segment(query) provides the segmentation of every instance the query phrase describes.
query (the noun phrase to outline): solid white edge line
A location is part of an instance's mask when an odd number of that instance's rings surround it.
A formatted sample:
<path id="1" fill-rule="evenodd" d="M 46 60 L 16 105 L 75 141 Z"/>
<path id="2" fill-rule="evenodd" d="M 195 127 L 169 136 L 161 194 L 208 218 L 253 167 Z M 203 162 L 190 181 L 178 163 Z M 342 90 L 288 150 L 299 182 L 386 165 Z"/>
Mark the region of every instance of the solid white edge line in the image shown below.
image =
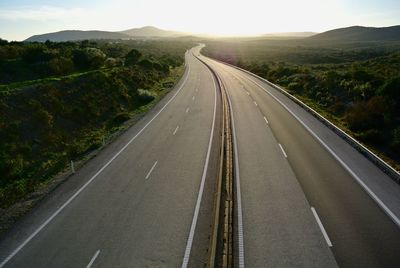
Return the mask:
<path id="1" fill-rule="evenodd" d="M 158 162 L 159 161 L 155 161 L 155 162 L 147 174 L 145 178 L 146 179 L 148 179 L 150 176 L 152 172 L 156 166 Z"/>
<path id="2" fill-rule="evenodd" d="M 242 203 L 241 198 L 240 177 L 239 166 L 238 153 L 236 133 L 233 111 L 232 105 L 229 93 L 226 91 L 230 108 L 231 119 L 233 139 L 234 145 L 235 170 L 236 183 L 237 209 L 237 214 L 238 236 L 238 261 L 239 259 L 238 268 L 245 268 L 244 255 L 244 247 L 243 226 L 243 222 Z"/>
<path id="3" fill-rule="evenodd" d="M 190 255 L 193 241 L 194 234 L 196 226 L 200 208 L 202 198 L 203 194 L 204 186 L 207 173 L 212 143 L 213 139 L 215 123 L 216 114 L 217 94 L 217 88 L 215 83 L 215 79 L 210 70 L 207 68 L 209 71 L 213 80 L 215 92 L 214 97 L 214 110 L 211 130 L 206 159 L 204 166 L 201 180 L 200 187 L 197 199 L 194 213 L 188 238 L 183 260 L 182 264 L 182 268 L 186 268 L 188 265 Z"/>
<path id="4" fill-rule="evenodd" d="M 278 144 L 285 158 L 287 158 L 287 155 L 283 148 L 281 144 L 280 143 Z"/>
<path id="5" fill-rule="evenodd" d="M 128 143 L 117 152 L 102 168 L 98 171 L 79 189 L 60 207 L 41 225 L 23 242 L 5 259 L 0 263 L 0 268 L 4 267 L 5 264 L 11 259 L 27 244 L 48 224 L 67 206 L 96 178 L 104 169 L 110 165 L 112 161 L 116 159 L 131 143 L 138 137 L 169 104 L 173 100 L 174 100 L 177 95 L 181 90 L 186 83 L 189 76 L 190 71 L 190 67 L 188 64 L 188 70 L 185 78 L 175 94 L 171 98 L 154 116 L 134 137 L 130 139 Z"/>
<path id="6" fill-rule="evenodd" d="M 329 247 L 331 247 L 333 246 L 331 241 L 321 221 L 314 207 L 311 207 L 312 212 L 322 233 Z"/>
<path id="7" fill-rule="evenodd" d="M 270 124 L 269 123 L 266 117 L 264 115 L 264 119 L 266 123 L 266 124 Z"/>
<path id="8" fill-rule="evenodd" d="M 97 250 L 96 252 L 89 263 L 86 267 L 86 268 L 90 268 L 91 267 L 98 256 L 100 252 L 100 250 Z"/>
<path id="9" fill-rule="evenodd" d="M 174 131 L 173 134 L 174 136 L 176 134 L 179 128 L 179 124 Z"/>
<path id="10" fill-rule="evenodd" d="M 285 108 L 304 128 L 324 147 L 342 166 L 359 184 L 367 193 L 384 211 L 392 220 L 400 229 L 400 220 L 380 199 L 358 176 L 326 143 L 319 138 L 315 132 L 309 127 L 292 111 L 280 100 L 275 96 L 258 83 L 251 78 L 247 77 L 246 78 L 251 81 L 259 87 L 273 98 Z"/>

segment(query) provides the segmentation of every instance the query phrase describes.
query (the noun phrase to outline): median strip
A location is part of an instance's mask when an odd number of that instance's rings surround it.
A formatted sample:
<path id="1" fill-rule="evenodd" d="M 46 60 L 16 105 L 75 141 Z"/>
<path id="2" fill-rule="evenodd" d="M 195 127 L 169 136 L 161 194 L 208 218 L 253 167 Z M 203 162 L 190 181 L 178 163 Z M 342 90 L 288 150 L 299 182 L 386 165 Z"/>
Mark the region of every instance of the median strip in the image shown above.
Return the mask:
<path id="1" fill-rule="evenodd" d="M 190 255 L 191 251 L 196 227 L 200 209 L 200 207 L 203 195 L 204 187 L 208 169 L 214 133 L 216 117 L 217 97 L 217 87 L 213 79 L 215 91 L 214 98 L 214 109 L 210 135 L 207 152 L 206 159 L 204 165 L 199 191 L 197 198 L 196 204 L 192 221 L 187 242 L 181 267 L 184 268 L 188 267 Z"/>
<path id="2" fill-rule="evenodd" d="M 203 61 L 199 59 L 206 65 L 213 74 L 215 79 L 218 83 L 221 95 L 222 107 L 222 133 L 221 138 L 222 140 L 220 154 L 220 166 L 219 175 L 217 179 L 217 189 L 215 193 L 214 208 L 214 220 L 212 228 L 212 233 L 210 238 L 209 257 L 207 267 L 218 267 L 229 268 L 233 267 L 233 251 L 234 247 L 233 234 L 234 193 L 233 186 L 234 174 L 233 145 L 233 141 L 230 104 L 227 93 L 221 80 L 214 70 Z M 239 231 L 239 240 L 243 240 L 241 223 L 240 220 Z M 243 251 L 239 241 L 239 255 L 243 257 Z M 239 265 L 240 268 L 244 266 Z"/>

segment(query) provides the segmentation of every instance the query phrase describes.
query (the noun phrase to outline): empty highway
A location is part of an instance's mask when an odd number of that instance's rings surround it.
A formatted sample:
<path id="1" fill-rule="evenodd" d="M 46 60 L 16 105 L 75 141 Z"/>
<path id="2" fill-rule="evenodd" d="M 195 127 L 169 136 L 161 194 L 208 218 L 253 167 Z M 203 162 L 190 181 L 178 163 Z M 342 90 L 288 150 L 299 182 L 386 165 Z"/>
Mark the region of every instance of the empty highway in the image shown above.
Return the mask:
<path id="1" fill-rule="evenodd" d="M 243 71 L 200 55 L 201 45 L 186 52 L 186 71 L 179 84 L 135 125 L 130 128 L 56 189 L 0 239 L 0 267 L 205 267 L 209 254 L 210 236 L 212 232 L 214 200 L 220 163 L 222 108 L 220 84 L 229 97 L 233 137 L 234 165 L 234 218 L 233 225 L 234 267 L 400 267 L 400 231 L 396 216 L 400 214 L 400 187 L 364 157 L 314 117 L 266 82 Z M 376 194 L 374 201 L 369 190 Z"/>
<path id="2" fill-rule="evenodd" d="M 201 56 L 218 74 L 224 82 L 231 99 L 237 139 L 238 169 L 242 216 L 244 264 L 249 267 L 313 266 L 324 267 L 334 264 L 330 258 L 323 260 L 316 258 L 316 252 L 325 250 L 327 245 L 333 253 L 338 265 L 342 267 L 400 267 L 400 228 L 379 206 L 358 183 L 354 177 L 361 178 L 373 189 L 391 210 L 399 216 L 400 200 L 400 187 L 364 157 L 324 125 L 284 95 L 263 81 L 235 68 Z M 316 240 L 317 232 L 324 233 L 325 241 Z M 346 165 L 346 169 L 339 161 Z"/>

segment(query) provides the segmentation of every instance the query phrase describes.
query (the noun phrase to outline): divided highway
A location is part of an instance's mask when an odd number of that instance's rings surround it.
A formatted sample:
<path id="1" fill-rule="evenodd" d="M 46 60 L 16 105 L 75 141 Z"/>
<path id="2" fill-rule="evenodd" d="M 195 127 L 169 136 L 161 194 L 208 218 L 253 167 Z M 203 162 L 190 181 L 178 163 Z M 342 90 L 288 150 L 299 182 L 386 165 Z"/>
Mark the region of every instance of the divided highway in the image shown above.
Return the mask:
<path id="1" fill-rule="evenodd" d="M 186 55 L 187 70 L 179 85 L 140 121 L 81 169 L 13 228 L 0 242 L 0 267 L 180 267 L 182 263 L 197 267 L 203 266 L 208 256 L 207 252 L 212 218 L 214 183 L 218 164 L 220 135 L 220 104 L 219 95 L 210 71 L 188 51 Z"/>
<path id="2" fill-rule="evenodd" d="M 400 216 L 400 187 L 330 130 L 292 101 L 263 81 L 245 72 L 200 55 L 201 45 L 186 52 L 186 72 L 178 85 L 144 117 L 61 185 L 0 239 L 0 267 L 204 267 L 209 257 L 210 237 L 213 227 L 214 200 L 220 163 L 222 112 L 221 89 L 226 92 L 229 99 L 234 159 L 234 267 L 400 267 L 400 227 L 388 215 L 388 211 Z M 357 182 L 360 177 L 388 207 L 382 209 Z"/>
<path id="3" fill-rule="evenodd" d="M 245 72 L 219 62 L 201 56 L 221 78 L 229 94 L 231 99 L 237 142 L 239 184 L 241 204 L 237 215 L 242 214 L 242 231 L 236 226 L 238 241 L 243 234 L 243 248 L 236 251 L 240 259 L 241 251 L 244 264 L 249 267 L 314 266 L 321 267 L 334 266 L 335 262 L 327 252 L 328 246 L 334 254 L 337 264 L 342 267 L 400 267 L 400 228 L 378 205 L 357 182 L 349 172 L 325 147 L 323 143 L 359 178 L 372 187 L 392 210 L 400 216 L 400 187 L 376 167 L 324 125 L 292 101 L 263 81 Z M 318 234 L 323 234 L 325 241 L 319 238 Z"/>

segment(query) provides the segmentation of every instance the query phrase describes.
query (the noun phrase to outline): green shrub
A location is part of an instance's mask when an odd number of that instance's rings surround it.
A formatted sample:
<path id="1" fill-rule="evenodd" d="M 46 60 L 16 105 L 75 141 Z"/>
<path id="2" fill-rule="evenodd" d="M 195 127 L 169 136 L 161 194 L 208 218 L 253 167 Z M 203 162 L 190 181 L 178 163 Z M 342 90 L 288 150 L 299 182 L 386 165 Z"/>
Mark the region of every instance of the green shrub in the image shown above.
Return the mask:
<path id="1" fill-rule="evenodd" d="M 147 90 L 142 89 L 138 89 L 139 102 L 142 104 L 146 104 L 154 100 L 155 98 L 152 93 Z"/>
<path id="2" fill-rule="evenodd" d="M 393 148 L 399 152 L 400 152 L 400 126 L 396 127 L 392 132 L 392 140 L 391 144 Z"/>
<path id="3" fill-rule="evenodd" d="M 119 113 L 114 117 L 112 121 L 114 125 L 118 125 L 130 119 L 130 117 L 129 113 L 125 112 L 120 112 L 122 113 Z"/>

